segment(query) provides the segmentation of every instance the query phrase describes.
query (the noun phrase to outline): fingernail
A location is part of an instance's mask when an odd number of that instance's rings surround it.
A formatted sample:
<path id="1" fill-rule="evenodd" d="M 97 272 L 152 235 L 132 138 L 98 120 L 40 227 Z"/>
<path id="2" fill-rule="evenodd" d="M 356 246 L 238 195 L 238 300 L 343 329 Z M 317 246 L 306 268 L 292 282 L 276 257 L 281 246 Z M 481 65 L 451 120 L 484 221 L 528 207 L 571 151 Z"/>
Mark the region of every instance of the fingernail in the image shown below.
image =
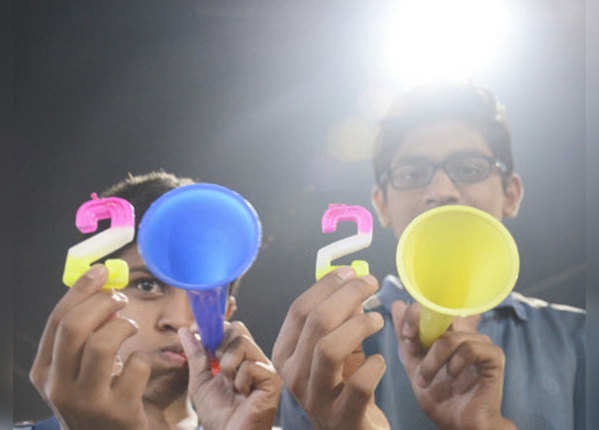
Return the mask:
<path id="1" fill-rule="evenodd" d="M 123 368 L 123 362 L 119 354 L 117 354 L 114 361 L 111 376 L 118 376 L 121 372 Z"/>
<path id="2" fill-rule="evenodd" d="M 368 283 L 374 286 L 378 285 L 378 283 L 375 277 L 374 276 L 369 274 L 370 275 L 366 275 L 361 278 L 362 279 Z"/>
<path id="3" fill-rule="evenodd" d="M 384 319 L 383 319 L 382 315 L 377 312 L 368 312 L 367 314 L 370 319 L 375 323 L 375 326 L 379 327 L 383 327 L 384 323 Z"/>
<path id="4" fill-rule="evenodd" d="M 182 342 L 184 342 L 188 345 L 192 345 L 192 339 L 199 340 L 199 336 L 187 327 L 183 327 L 178 330 L 178 334 Z"/>
<path id="5" fill-rule="evenodd" d="M 416 375 L 416 384 L 421 387 L 424 388 L 428 385 L 428 382 L 426 380 L 419 371 L 418 371 Z"/>
<path id="6" fill-rule="evenodd" d="M 353 268 L 352 268 L 348 266 L 344 266 L 336 270 L 337 275 L 340 279 L 345 280 L 349 279 L 355 276 L 355 272 L 354 272 Z"/>
<path id="7" fill-rule="evenodd" d="M 189 349 L 190 345 L 190 341 L 188 332 L 185 328 L 181 328 L 178 330 L 178 334 L 181 342 L 184 349 Z"/>
<path id="8" fill-rule="evenodd" d="M 95 279 L 101 277 L 105 269 L 106 268 L 102 265 L 97 264 L 99 265 L 95 265 L 87 272 L 87 276 L 92 279 Z"/>
<path id="9" fill-rule="evenodd" d="M 402 328 L 402 336 L 406 338 L 410 338 L 413 337 L 413 328 L 411 323 L 407 321 L 404 321 Z"/>
<path id="10" fill-rule="evenodd" d="M 124 294 L 116 291 L 112 293 L 112 299 L 118 302 L 122 302 L 127 303 L 128 301 L 128 297 Z"/>
<path id="11" fill-rule="evenodd" d="M 129 318 L 124 317 L 120 317 L 127 321 L 131 324 L 137 329 L 139 329 L 138 323 L 134 320 Z"/>

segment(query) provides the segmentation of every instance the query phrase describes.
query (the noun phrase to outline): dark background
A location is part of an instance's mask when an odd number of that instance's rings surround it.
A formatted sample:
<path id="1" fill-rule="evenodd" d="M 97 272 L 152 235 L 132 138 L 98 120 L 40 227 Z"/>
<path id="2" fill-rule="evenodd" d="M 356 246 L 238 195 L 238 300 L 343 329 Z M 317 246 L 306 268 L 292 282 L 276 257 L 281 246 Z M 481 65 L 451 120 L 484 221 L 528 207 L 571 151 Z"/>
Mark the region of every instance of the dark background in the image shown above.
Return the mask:
<path id="1" fill-rule="evenodd" d="M 238 299 L 240 307 L 237 317 L 245 321 L 264 350 L 269 354 L 289 304 L 313 282 L 316 249 L 355 231 L 353 225 L 341 225 L 337 233 L 329 237 L 320 233 L 320 219 L 330 202 L 357 204 L 370 208 L 369 192 L 373 182 L 369 160 L 363 156 L 372 140 L 372 129 L 380 115 L 379 100 L 389 93 L 389 79 L 376 71 L 377 32 L 383 1 L 319 1 L 285 2 L 247 1 L 109 1 L 95 2 L 22 0 L 14 4 L 15 49 L 14 68 L 17 143 L 20 150 L 16 178 L 20 210 L 16 225 L 14 312 L 14 420 L 35 419 L 51 415 L 26 378 L 47 316 L 66 289 L 60 281 L 67 249 L 76 241 L 75 210 L 95 191 L 100 191 L 131 172 L 137 175 L 157 168 L 234 188 L 254 204 L 264 224 L 264 246 L 257 262 L 245 278 Z M 538 0 L 525 2 L 507 1 L 515 30 L 511 33 L 500 61 L 479 75 L 477 82 L 491 87 L 505 104 L 512 129 L 516 166 L 524 181 L 525 195 L 519 218 L 505 222 L 518 242 L 522 269 L 516 290 L 525 294 L 580 307 L 585 307 L 586 253 L 586 166 L 593 166 L 585 156 L 585 32 L 584 2 L 576 0 Z M 372 247 L 351 257 L 367 259 L 379 281 L 387 273 L 394 273 L 394 238 L 376 225 Z M 339 130 L 351 130 L 347 151 L 339 151 Z"/>

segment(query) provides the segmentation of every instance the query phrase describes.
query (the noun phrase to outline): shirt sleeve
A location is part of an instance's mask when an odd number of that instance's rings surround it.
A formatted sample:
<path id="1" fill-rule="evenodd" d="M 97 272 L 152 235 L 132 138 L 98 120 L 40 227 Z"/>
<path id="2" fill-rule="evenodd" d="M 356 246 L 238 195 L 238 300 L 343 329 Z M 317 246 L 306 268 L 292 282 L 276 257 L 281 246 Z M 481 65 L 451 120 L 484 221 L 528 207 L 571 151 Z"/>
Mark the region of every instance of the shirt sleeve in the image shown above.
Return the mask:
<path id="1" fill-rule="evenodd" d="M 13 428 L 13 430 L 61 430 L 60 425 L 55 417 L 51 417 L 51 418 L 41 421 L 34 423 L 20 424 L 16 424 Z"/>
<path id="2" fill-rule="evenodd" d="M 280 406 L 281 422 L 281 428 L 284 430 L 311 430 L 312 426 L 307 416 L 303 410 L 298 404 L 288 390 L 284 386 L 281 396 Z"/>
<path id="3" fill-rule="evenodd" d="M 580 335 L 579 334 L 577 345 L 577 365 L 574 396 L 573 403 L 574 401 L 575 421 L 574 430 L 586 430 L 586 403 L 587 399 L 586 394 L 586 358 L 585 332 L 583 329 Z"/>

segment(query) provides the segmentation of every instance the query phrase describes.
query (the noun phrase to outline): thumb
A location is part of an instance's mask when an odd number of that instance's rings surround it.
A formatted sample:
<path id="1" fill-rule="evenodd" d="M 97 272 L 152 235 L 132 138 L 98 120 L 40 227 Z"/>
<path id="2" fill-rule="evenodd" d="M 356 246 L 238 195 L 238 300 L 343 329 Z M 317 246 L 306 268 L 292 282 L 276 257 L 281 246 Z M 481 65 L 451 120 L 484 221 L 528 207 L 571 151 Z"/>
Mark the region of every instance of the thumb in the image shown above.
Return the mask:
<path id="1" fill-rule="evenodd" d="M 188 327 L 183 327 L 178 330 L 178 334 L 185 354 L 187 358 L 188 364 L 190 371 L 190 378 L 196 372 L 200 372 L 210 368 L 208 355 L 201 342 L 200 336 L 196 332 L 192 332 Z"/>
<path id="2" fill-rule="evenodd" d="M 394 301 L 391 306 L 392 317 L 398 344 L 398 351 L 399 357 L 407 370 L 417 365 L 417 364 L 424 355 L 425 351 L 420 342 L 419 335 L 418 325 L 420 313 L 420 305 L 416 303 L 409 305 L 402 301 Z"/>
<path id="3" fill-rule="evenodd" d="M 481 317 L 482 316 L 479 314 L 466 317 L 456 317 L 451 325 L 451 330 L 465 332 L 476 333 Z"/>

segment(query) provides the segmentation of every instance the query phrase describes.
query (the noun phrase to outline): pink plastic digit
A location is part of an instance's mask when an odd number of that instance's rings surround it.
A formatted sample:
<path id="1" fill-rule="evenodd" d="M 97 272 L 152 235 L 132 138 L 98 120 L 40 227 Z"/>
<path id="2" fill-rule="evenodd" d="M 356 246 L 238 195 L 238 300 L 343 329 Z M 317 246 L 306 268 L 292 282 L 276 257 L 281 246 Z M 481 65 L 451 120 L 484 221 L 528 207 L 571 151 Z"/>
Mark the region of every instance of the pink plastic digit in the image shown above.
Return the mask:
<path id="1" fill-rule="evenodd" d="M 346 221 L 354 221 L 357 225 L 357 234 L 334 242 L 318 250 L 316 262 L 316 279 L 318 280 L 331 271 L 342 266 L 335 266 L 331 265 L 332 261 L 339 258 L 370 246 L 372 239 L 372 235 L 373 225 L 372 216 L 368 210 L 361 206 L 348 206 L 344 204 L 331 204 L 322 217 L 322 229 L 323 233 L 330 233 L 335 231 L 339 222 Z M 363 276 L 369 273 L 369 266 L 367 262 L 363 260 L 353 260 L 351 266 L 356 272 L 357 276 Z"/>
<path id="2" fill-rule="evenodd" d="M 83 233 L 90 233 L 97 230 L 99 219 L 111 219 L 110 228 L 87 239 L 69 248 L 67 255 L 63 277 L 63 282 L 70 287 L 89 269 L 92 263 L 117 250 L 134 239 L 135 219 L 133 206 L 126 200 L 118 197 L 98 198 L 96 193 L 91 193 L 92 200 L 86 202 L 79 207 L 76 216 L 76 227 Z M 123 289 L 128 283 L 129 273 L 127 263 L 121 259 L 109 259 L 104 262 L 108 270 L 109 278 L 103 289 Z"/>

